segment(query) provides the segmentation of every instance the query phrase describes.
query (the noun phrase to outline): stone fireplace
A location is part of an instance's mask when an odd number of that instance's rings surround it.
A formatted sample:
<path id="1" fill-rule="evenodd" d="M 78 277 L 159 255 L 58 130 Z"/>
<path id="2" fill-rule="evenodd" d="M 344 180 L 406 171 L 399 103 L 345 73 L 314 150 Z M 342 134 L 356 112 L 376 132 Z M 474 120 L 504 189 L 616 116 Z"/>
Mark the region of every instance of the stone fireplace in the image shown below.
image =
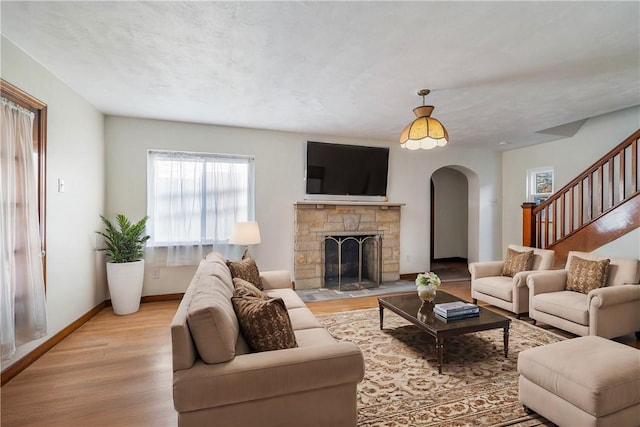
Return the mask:
<path id="1" fill-rule="evenodd" d="M 363 280 L 378 282 L 399 280 L 400 242 L 400 204 L 365 202 L 326 202 L 295 202 L 294 272 L 297 289 L 307 289 L 324 287 L 326 280 L 337 283 L 338 269 L 344 274 L 345 280 L 353 279 L 361 268 Z M 348 254 L 343 254 L 342 266 L 338 266 L 337 259 L 338 241 Z M 359 244 L 362 249 L 361 258 L 355 259 L 358 255 Z"/>

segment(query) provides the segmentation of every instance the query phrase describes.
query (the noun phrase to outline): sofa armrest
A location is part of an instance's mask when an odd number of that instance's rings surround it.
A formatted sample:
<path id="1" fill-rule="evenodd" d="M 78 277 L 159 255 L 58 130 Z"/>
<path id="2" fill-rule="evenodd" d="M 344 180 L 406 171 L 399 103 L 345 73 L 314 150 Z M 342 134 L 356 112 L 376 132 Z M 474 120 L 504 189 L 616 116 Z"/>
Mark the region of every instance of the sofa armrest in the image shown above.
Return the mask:
<path id="1" fill-rule="evenodd" d="M 471 278 L 472 280 L 484 277 L 502 276 L 502 270 L 504 265 L 504 261 L 487 261 L 485 262 L 473 262 L 469 264 L 469 271 L 471 274 Z"/>
<path id="2" fill-rule="evenodd" d="M 601 308 L 618 304 L 628 303 L 634 301 L 640 301 L 640 285 L 634 284 L 627 284 L 623 285 L 617 285 L 594 289 L 588 293 L 589 309 Z"/>
<path id="3" fill-rule="evenodd" d="M 535 274 L 539 273 L 539 270 L 526 270 L 528 271 L 523 271 L 516 273 L 513 277 L 513 281 L 516 288 L 525 287 L 527 286 L 527 279 L 531 274 Z"/>
<path id="4" fill-rule="evenodd" d="M 290 272 L 286 270 L 274 270 L 272 271 L 268 271 L 260 272 L 260 276 L 263 288 L 266 290 L 273 289 L 292 289 L 292 282 Z"/>
<path id="5" fill-rule="evenodd" d="M 538 271 L 528 276 L 526 280 L 527 285 L 530 291 L 530 297 L 539 294 L 553 292 L 557 292 L 565 290 L 567 278 L 567 270 L 547 270 L 545 271 Z"/>
<path id="6" fill-rule="evenodd" d="M 289 349 L 239 355 L 227 363 L 207 364 L 199 360 L 189 369 L 174 372 L 173 391 L 175 409 L 180 412 L 191 411 L 214 406 L 219 406 L 267 398 L 275 396 L 291 394 L 343 384 L 360 382 L 364 376 L 364 361 L 360 349 L 352 342 L 337 342 L 332 344 L 319 346 L 308 346 Z"/>

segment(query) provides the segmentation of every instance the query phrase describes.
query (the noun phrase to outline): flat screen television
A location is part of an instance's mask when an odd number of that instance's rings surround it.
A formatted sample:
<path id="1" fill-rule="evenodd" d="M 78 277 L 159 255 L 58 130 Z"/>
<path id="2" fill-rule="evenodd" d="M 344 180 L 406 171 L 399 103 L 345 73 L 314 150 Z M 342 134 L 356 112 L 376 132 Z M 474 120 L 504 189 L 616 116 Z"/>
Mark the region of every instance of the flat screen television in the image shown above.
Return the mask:
<path id="1" fill-rule="evenodd" d="M 306 155 L 306 191 L 307 199 L 319 199 L 354 200 L 358 199 L 369 200 L 382 200 L 386 199 L 389 149 L 384 147 L 373 147 L 308 141 Z"/>

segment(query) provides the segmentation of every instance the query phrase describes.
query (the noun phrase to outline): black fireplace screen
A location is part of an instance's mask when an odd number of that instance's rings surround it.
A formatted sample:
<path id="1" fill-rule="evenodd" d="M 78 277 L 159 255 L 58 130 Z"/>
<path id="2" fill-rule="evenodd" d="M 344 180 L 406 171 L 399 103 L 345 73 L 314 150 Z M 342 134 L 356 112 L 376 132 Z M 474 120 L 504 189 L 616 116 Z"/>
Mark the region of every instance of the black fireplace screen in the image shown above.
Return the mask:
<path id="1" fill-rule="evenodd" d="M 342 285 L 357 285 L 358 289 L 371 284 L 379 287 L 381 275 L 381 243 L 382 239 L 380 235 L 358 235 L 356 236 L 326 236 L 324 240 L 324 272 L 323 276 L 324 282 L 324 287 L 342 289 Z"/>

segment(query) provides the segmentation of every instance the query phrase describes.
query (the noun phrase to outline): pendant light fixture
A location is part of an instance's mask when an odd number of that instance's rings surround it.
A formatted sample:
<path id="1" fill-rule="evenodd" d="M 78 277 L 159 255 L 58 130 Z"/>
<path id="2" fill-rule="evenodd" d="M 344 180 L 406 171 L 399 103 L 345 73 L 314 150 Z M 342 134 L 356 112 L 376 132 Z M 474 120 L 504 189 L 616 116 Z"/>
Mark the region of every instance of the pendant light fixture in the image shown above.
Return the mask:
<path id="1" fill-rule="evenodd" d="M 423 105 L 413 109 L 416 119 L 404 128 L 400 137 L 400 144 L 402 148 L 406 148 L 410 150 L 425 149 L 431 149 L 437 146 L 445 146 L 448 142 L 448 135 L 447 131 L 440 121 L 430 116 L 435 107 L 425 105 L 425 96 L 429 94 L 431 90 L 423 89 L 417 92 L 423 99 Z"/>

